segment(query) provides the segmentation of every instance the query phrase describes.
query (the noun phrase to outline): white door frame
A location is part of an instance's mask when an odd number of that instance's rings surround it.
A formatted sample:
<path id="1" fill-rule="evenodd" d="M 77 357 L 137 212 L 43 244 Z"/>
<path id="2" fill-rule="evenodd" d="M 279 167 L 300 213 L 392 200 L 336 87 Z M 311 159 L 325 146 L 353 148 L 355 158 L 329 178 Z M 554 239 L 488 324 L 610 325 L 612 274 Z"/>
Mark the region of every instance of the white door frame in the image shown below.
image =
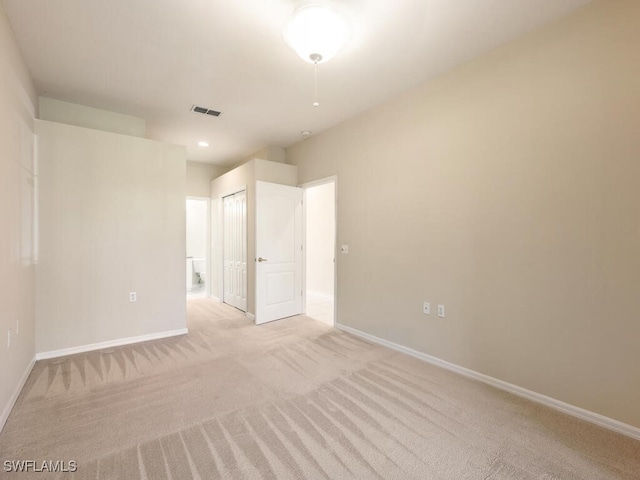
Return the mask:
<path id="1" fill-rule="evenodd" d="M 206 243 L 205 264 L 206 272 L 205 272 L 209 277 L 211 274 L 211 260 L 210 249 L 209 247 L 211 243 L 211 201 L 210 197 L 192 196 L 186 196 L 186 200 L 206 201 L 206 223 L 207 221 L 206 230 Z M 209 298 L 212 294 L 211 289 L 211 279 L 205 283 L 205 297 Z"/>
<path id="2" fill-rule="evenodd" d="M 306 313 L 306 272 L 307 268 L 306 261 L 307 254 L 306 235 L 306 227 L 307 223 L 306 212 L 306 189 L 330 183 L 334 183 L 334 218 L 335 226 L 334 231 L 335 235 L 334 242 L 334 264 L 333 268 L 334 278 L 334 311 L 333 313 L 334 325 L 338 324 L 338 294 L 337 283 L 338 279 L 337 274 L 337 261 L 338 247 L 337 243 L 338 237 L 338 178 L 337 175 L 326 177 L 313 181 L 300 184 L 299 187 L 303 189 L 303 204 L 305 208 L 303 208 L 303 263 L 303 313 Z"/>
<path id="3" fill-rule="evenodd" d="M 238 186 L 226 189 L 219 194 L 216 198 L 218 204 L 217 221 L 217 230 L 215 233 L 216 243 L 219 247 L 215 250 L 215 254 L 218 266 L 216 274 L 218 277 L 218 286 L 216 294 L 213 299 L 220 303 L 224 303 L 224 198 L 244 191 L 246 196 L 248 190 L 247 185 L 238 185 Z M 245 242 L 248 246 L 248 231 L 247 227 L 248 217 L 248 209 L 245 219 Z M 247 279 L 245 278 L 244 290 L 247 291 Z M 250 208 L 247 202 L 247 209 Z M 248 316 L 248 311 L 244 313 Z"/>

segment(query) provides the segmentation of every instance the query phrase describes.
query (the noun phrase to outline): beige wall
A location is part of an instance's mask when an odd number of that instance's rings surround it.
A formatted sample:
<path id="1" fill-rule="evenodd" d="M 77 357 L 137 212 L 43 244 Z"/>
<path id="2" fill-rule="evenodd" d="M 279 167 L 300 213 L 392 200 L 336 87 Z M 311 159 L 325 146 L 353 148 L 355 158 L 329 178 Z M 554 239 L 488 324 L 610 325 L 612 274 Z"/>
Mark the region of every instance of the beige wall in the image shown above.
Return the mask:
<path id="1" fill-rule="evenodd" d="M 51 122 L 36 120 L 40 170 L 40 261 L 37 268 L 37 324 L 36 349 L 38 353 L 182 329 L 186 328 L 185 269 L 185 148 L 139 138 Z M 129 303 L 129 292 L 136 291 L 137 302 Z"/>
<path id="2" fill-rule="evenodd" d="M 186 192 L 187 196 L 204 197 L 209 197 L 211 180 L 220 176 L 228 171 L 228 168 L 210 164 L 188 161 L 186 168 Z"/>
<path id="3" fill-rule="evenodd" d="M 600 1 L 557 23 L 469 63 L 326 132 L 287 149 L 287 160 L 298 166 L 301 183 L 338 174 L 338 244 L 349 244 L 350 254 L 338 256 L 338 322 L 640 428 L 640 160 L 640 1 Z M 446 305 L 446 319 L 421 314 L 422 300 Z"/>
<path id="4" fill-rule="evenodd" d="M 100 130 L 127 135 L 142 137 L 146 137 L 146 122 L 144 119 L 84 106 L 61 101 L 45 97 L 39 97 L 39 119 Z"/>
<path id="5" fill-rule="evenodd" d="M 223 300 L 222 268 L 223 252 L 222 198 L 242 190 L 246 190 L 247 218 L 247 309 L 249 313 L 255 314 L 255 181 L 262 181 L 293 186 L 297 185 L 297 167 L 291 165 L 263 160 L 256 159 L 248 162 L 215 179 L 211 183 L 211 226 L 212 230 L 211 271 L 211 295 Z"/>
<path id="6" fill-rule="evenodd" d="M 270 146 L 266 146 L 251 155 L 237 164 L 239 166 L 248 162 L 255 159 L 264 160 L 271 161 L 269 162 L 285 163 L 286 159 L 286 150 L 280 147 Z"/>
<path id="7" fill-rule="evenodd" d="M 0 430 L 3 426 L 22 381 L 34 356 L 35 291 L 34 263 L 36 259 L 34 192 L 34 176 L 33 121 L 36 111 L 37 97 L 26 68 L 21 58 L 4 11 L 0 4 Z M 12 333 L 11 347 L 7 347 L 7 336 L 10 329 Z"/>

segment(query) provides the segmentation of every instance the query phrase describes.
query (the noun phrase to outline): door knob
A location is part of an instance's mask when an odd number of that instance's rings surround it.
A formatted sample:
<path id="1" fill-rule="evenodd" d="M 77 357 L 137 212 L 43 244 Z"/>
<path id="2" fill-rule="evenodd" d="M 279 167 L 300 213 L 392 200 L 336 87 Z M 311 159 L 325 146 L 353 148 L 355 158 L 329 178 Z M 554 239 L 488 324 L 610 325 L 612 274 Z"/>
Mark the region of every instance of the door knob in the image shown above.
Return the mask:
<path id="1" fill-rule="evenodd" d="M 257 261 L 260 262 L 266 262 L 267 260 L 267 259 L 260 257 L 258 257 Z"/>

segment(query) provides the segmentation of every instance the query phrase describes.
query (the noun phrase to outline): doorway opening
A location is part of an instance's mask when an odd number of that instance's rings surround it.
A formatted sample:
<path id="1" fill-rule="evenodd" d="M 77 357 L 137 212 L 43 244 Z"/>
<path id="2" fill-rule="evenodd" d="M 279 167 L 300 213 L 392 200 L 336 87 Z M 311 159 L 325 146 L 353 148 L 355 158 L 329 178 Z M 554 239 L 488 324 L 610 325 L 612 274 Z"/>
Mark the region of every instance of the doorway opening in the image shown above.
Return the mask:
<path id="1" fill-rule="evenodd" d="M 186 285 L 187 299 L 209 297 L 210 291 L 208 278 L 209 268 L 209 214 L 210 202 L 208 198 L 204 197 L 187 197 L 186 202 Z"/>
<path id="2" fill-rule="evenodd" d="M 305 196 L 304 204 L 305 222 L 305 310 L 306 316 L 334 326 L 336 317 L 336 285 L 335 266 L 336 244 L 336 177 L 330 178 L 303 185 Z"/>

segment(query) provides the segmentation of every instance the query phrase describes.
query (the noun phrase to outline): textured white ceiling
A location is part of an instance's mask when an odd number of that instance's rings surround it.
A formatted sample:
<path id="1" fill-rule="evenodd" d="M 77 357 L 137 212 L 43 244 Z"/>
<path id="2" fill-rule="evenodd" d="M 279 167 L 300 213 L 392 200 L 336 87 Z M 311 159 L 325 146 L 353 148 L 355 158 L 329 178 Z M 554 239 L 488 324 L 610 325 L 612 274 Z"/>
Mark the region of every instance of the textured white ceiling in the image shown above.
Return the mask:
<path id="1" fill-rule="evenodd" d="M 313 66 L 304 62 L 286 45 L 282 35 L 283 26 L 300 1 L 283 0 L 1 0 L 39 93 L 57 99 L 146 118 L 149 138 L 186 145 L 189 160 L 229 165 L 268 145 L 286 147 L 300 140 L 302 130 L 310 130 L 315 134 L 478 55 L 587 4 L 590 0 L 338 0 L 332 3 L 346 15 L 354 31 L 350 43 L 332 61 L 319 66 L 319 108 L 313 108 Z M 224 112 L 218 118 L 190 113 L 193 103 Z M 197 146 L 199 140 L 207 140 L 211 146 L 205 149 Z"/>

